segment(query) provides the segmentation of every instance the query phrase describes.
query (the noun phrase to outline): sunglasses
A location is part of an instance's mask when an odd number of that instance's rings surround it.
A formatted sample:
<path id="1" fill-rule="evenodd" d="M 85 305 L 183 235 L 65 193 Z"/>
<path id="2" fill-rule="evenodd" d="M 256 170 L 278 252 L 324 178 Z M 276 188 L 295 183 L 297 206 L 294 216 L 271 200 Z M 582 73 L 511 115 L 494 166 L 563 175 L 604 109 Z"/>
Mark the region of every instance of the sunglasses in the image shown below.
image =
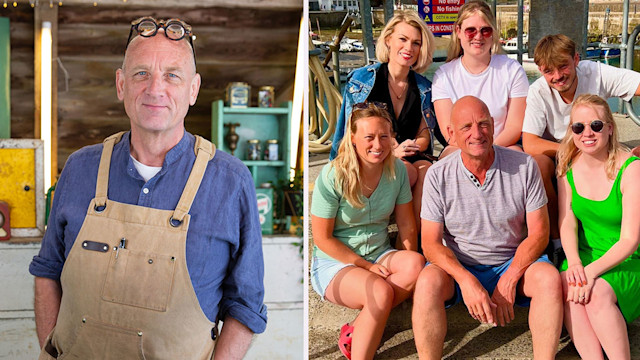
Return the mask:
<path id="1" fill-rule="evenodd" d="M 592 131 L 595 132 L 600 133 L 603 129 L 605 124 L 606 123 L 600 120 L 595 120 L 588 124 L 590 126 Z M 578 135 L 582 133 L 585 129 L 585 124 L 583 123 L 576 122 L 571 125 L 571 128 L 574 134 Z"/>
<path id="2" fill-rule="evenodd" d="M 364 101 L 366 102 L 357 103 L 352 106 L 352 111 L 355 110 L 364 110 L 373 107 L 385 110 L 388 110 L 388 107 L 386 103 L 379 102 L 375 101 Z"/>
<path id="3" fill-rule="evenodd" d="M 464 33 L 466 37 L 470 40 L 474 38 L 477 34 L 479 31 L 482 36 L 482 37 L 487 38 L 491 37 L 493 33 L 493 28 L 491 27 L 481 27 L 483 28 L 468 27 L 463 30 Z"/>
<path id="4" fill-rule="evenodd" d="M 152 37 L 156 35 L 159 29 L 164 29 L 165 36 L 170 40 L 179 41 L 186 37 L 190 43 L 195 63 L 195 51 L 192 36 L 192 29 L 190 25 L 179 19 L 157 20 L 152 17 L 142 17 L 132 22 L 125 49 L 127 48 L 133 37 L 134 31 L 139 35 L 143 37 Z"/>

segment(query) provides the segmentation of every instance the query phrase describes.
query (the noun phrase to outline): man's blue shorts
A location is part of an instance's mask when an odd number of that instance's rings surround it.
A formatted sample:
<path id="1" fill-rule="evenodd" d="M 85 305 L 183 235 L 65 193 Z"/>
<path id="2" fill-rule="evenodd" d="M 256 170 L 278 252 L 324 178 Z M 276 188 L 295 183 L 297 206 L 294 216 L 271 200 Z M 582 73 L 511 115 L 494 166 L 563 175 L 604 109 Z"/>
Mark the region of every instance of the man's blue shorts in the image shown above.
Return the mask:
<path id="1" fill-rule="evenodd" d="M 468 266 L 463 264 L 464 267 L 476 277 L 487 291 L 490 297 L 491 297 L 500 278 L 505 272 L 506 272 L 514 258 L 512 258 L 500 265 L 495 266 L 489 265 L 476 265 Z M 455 285 L 455 289 L 453 297 L 445 302 L 445 307 L 448 308 L 462 301 L 462 293 L 458 283 L 454 281 Z M 528 307 L 530 304 L 530 298 L 516 294 L 515 304 L 522 307 Z M 547 255 L 544 254 L 533 263 L 542 262 L 546 262 L 553 266 Z M 428 266 L 430 263 L 426 262 Z"/>

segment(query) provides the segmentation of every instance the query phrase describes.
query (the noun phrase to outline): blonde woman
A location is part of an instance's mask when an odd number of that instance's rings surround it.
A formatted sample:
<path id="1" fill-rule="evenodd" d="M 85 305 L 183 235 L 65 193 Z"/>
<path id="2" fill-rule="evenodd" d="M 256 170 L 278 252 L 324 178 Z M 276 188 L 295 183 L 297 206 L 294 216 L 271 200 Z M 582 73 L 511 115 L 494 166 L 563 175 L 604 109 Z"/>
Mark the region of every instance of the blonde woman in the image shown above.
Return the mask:
<path id="1" fill-rule="evenodd" d="M 560 269 L 566 298 L 565 309 L 565 324 L 582 359 L 604 359 L 602 348 L 609 359 L 630 359 L 629 341 L 625 321 L 629 323 L 640 316 L 640 222 L 640 187 L 637 182 L 640 177 L 640 162 L 618 143 L 616 124 L 605 100 L 595 95 L 585 94 L 575 99 L 570 116 L 570 127 L 559 148 L 557 172 L 558 179 L 560 235 L 566 258 Z"/>
<path id="2" fill-rule="evenodd" d="M 502 54 L 496 22 L 492 12 L 486 2 L 473 0 L 468 2 L 460 8 L 448 52 L 447 62 L 435 72 L 433 82 L 433 100 L 439 126 L 446 139 L 448 135 L 446 128 L 450 124 L 451 110 L 455 102 L 464 96 L 471 95 L 481 99 L 488 107 L 494 120 L 494 144 L 522 151 L 517 144 L 520 138 L 525 111 L 528 88 L 528 81 L 524 70 L 518 62 Z M 440 156 L 445 156 L 458 148 L 450 145 Z"/>
<path id="3" fill-rule="evenodd" d="M 340 146 L 337 157 L 324 167 L 315 184 L 311 209 L 314 246 L 311 269 L 311 280 L 313 288 L 322 298 L 338 305 L 362 310 L 356 318 L 342 327 L 339 340 L 339 348 L 348 359 L 373 359 L 391 309 L 411 295 L 418 275 L 424 265 L 424 258 L 413 250 L 417 249 L 416 230 L 411 202 L 411 195 L 405 166 L 392 155 L 392 122 L 384 104 L 372 103 L 360 103 L 355 105 L 348 123 L 345 139 Z M 396 250 L 391 247 L 387 232 L 389 217 L 395 210 L 398 229 L 397 247 L 404 250 Z"/>
<path id="4" fill-rule="evenodd" d="M 340 144 L 346 130 L 346 120 L 350 115 L 353 104 L 369 101 L 374 101 L 387 104 L 391 118 L 395 136 L 392 140 L 393 155 L 402 160 L 406 168 L 413 193 L 415 219 L 418 226 L 424 176 L 431 163 L 425 153 L 431 150 L 431 131 L 437 124 L 432 111 L 431 82 L 421 75 L 432 62 L 434 47 L 434 37 L 424 22 L 415 11 L 396 11 L 395 16 L 387 23 L 377 41 L 376 48 L 376 56 L 380 63 L 357 69 L 350 73 L 344 88 L 342 108 L 338 119 L 331 152 L 331 159 L 335 158 Z"/>

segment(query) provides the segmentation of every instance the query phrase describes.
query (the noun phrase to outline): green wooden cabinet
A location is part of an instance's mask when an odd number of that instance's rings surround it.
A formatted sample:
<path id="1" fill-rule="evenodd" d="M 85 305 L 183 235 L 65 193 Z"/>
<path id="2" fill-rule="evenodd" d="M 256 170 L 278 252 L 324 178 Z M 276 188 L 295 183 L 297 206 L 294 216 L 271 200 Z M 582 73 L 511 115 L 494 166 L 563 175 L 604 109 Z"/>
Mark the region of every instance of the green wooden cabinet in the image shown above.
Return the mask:
<path id="1" fill-rule="evenodd" d="M 225 107 L 222 99 L 212 102 L 212 131 L 211 138 L 218 148 L 226 152 L 231 153 L 224 139 L 230 129 L 223 124 L 232 123 L 240 123 L 235 132 L 240 136 L 234 155 L 243 161 L 251 171 L 256 187 L 265 182 L 271 182 L 275 185 L 281 179 L 287 181 L 290 175 L 290 142 L 291 114 L 292 102 L 286 102 L 282 107 L 270 108 L 251 107 L 247 108 L 235 108 Z M 265 141 L 276 138 L 279 142 L 278 161 L 261 160 L 257 161 L 247 160 L 247 140 L 258 139 L 262 148 L 261 159 L 267 145 Z"/>

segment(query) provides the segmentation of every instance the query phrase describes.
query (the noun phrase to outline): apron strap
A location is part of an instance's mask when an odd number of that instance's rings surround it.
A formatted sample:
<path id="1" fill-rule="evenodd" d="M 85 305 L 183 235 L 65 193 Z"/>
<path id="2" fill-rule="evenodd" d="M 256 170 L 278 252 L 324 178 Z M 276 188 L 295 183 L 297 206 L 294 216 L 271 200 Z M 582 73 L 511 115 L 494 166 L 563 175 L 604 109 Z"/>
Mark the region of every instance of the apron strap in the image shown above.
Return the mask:
<path id="1" fill-rule="evenodd" d="M 96 208 L 106 206 L 108 186 L 110 163 L 111 157 L 115 144 L 119 142 L 125 132 L 120 132 L 106 138 L 103 143 L 103 150 L 101 156 L 98 172 L 95 197 L 96 203 Z"/>
<path id="2" fill-rule="evenodd" d="M 196 134 L 195 149 L 196 159 L 180 199 L 177 205 L 173 215 L 170 220 L 170 224 L 175 227 L 179 227 L 189 211 L 201 183 L 209 161 L 214 158 L 216 149 L 214 144 L 203 138 L 197 135 Z"/>

